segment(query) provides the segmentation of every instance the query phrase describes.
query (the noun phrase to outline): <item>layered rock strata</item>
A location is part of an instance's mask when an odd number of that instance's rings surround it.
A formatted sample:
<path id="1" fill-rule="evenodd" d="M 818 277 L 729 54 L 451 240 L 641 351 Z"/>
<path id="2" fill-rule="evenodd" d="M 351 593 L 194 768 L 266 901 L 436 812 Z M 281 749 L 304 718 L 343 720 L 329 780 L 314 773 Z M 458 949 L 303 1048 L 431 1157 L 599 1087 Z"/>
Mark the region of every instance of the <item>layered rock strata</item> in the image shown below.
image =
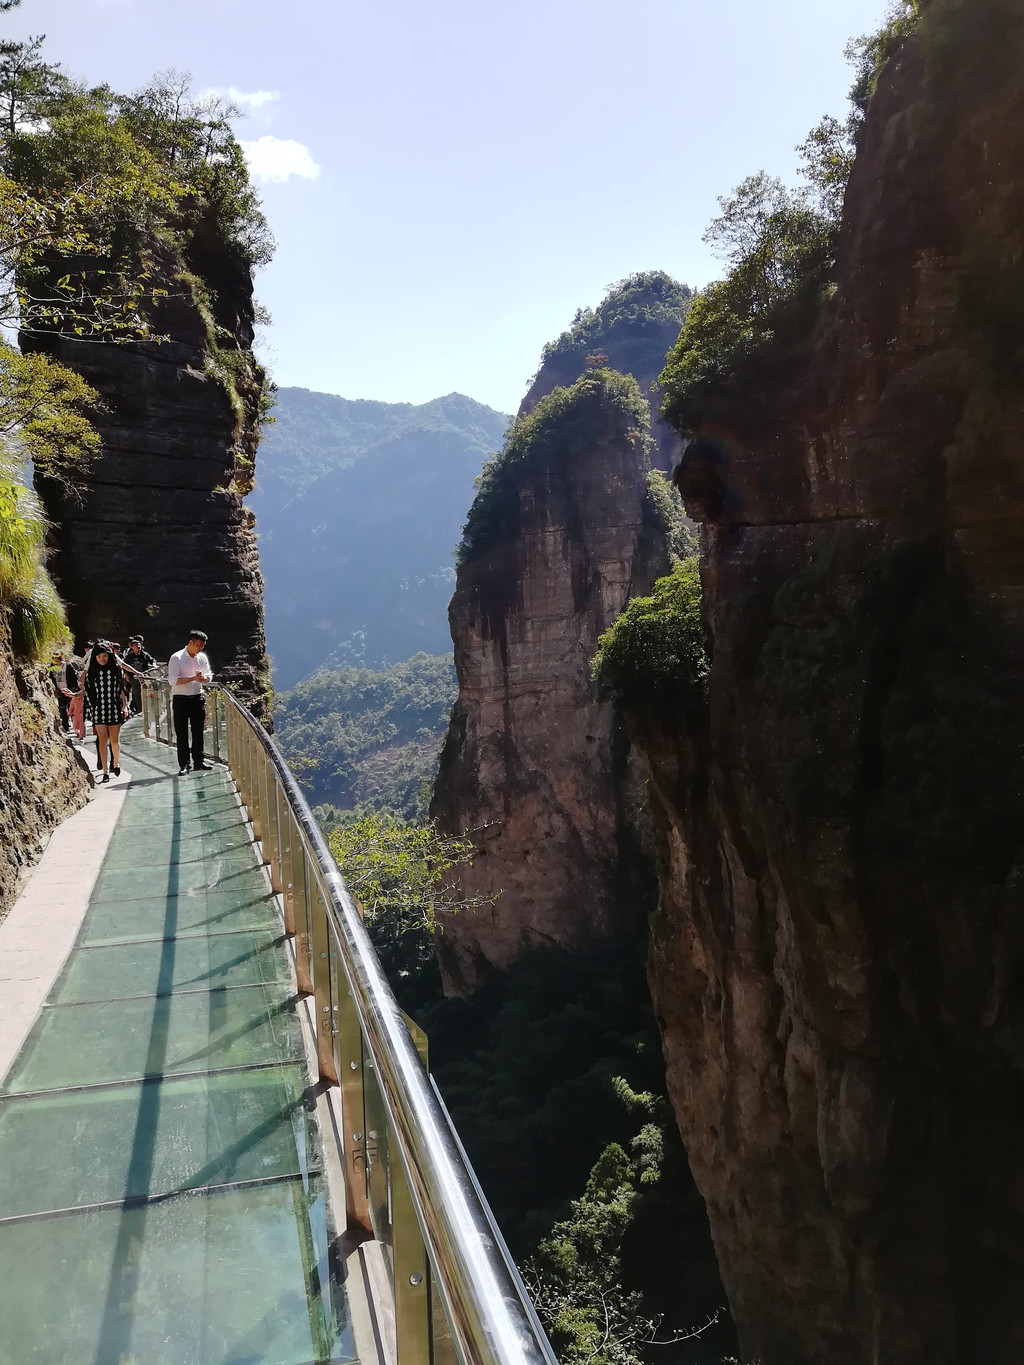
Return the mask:
<path id="1" fill-rule="evenodd" d="M 930 0 L 914 36 L 880 78 L 846 200 L 837 297 L 815 355 L 787 394 L 763 394 L 762 421 L 699 431 L 678 473 L 690 514 L 702 522 L 702 581 L 713 662 L 706 711 L 641 727 L 657 813 L 662 898 L 651 945 L 650 977 L 679 1124 L 711 1226 L 746 1358 L 768 1365 L 1012 1365 L 1024 1356 L 1024 369 L 1024 11 L 1010 0 Z"/>
<path id="2" fill-rule="evenodd" d="M 599 700 L 588 669 L 599 635 L 615 620 L 629 598 L 668 568 L 662 534 L 651 524 L 646 485 L 648 463 L 645 436 L 631 417 L 624 425 L 611 399 L 586 440 L 574 440 L 572 418 L 566 421 L 564 442 L 525 468 L 516 480 L 512 529 L 460 566 L 450 616 L 459 688 L 430 811 L 446 832 L 471 835 L 477 850 L 471 867 L 460 869 L 460 892 L 468 898 L 497 896 L 492 905 L 448 919 L 440 957 L 447 991 L 458 994 L 471 992 L 489 972 L 509 966 L 526 946 L 582 946 L 642 923 L 646 908 L 644 861 L 637 853 L 641 800 L 624 725 L 610 704 Z"/>
<path id="3" fill-rule="evenodd" d="M 267 685 L 262 593 L 253 517 L 242 501 L 252 482 L 263 375 L 252 356 L 253 322 L 252 285 L 249 269 L 226 247 L 212 222 L 195 234 L 186 260 L 166 252 L 159 266 L 169 296 L 154 312 L 153 331 L 167 338 L 161 342 L 117 343 L 48 340 L 47 350 L 80 373 L 100 394 L 106 407 L 94 417 L 104 449 L 89 471 L 82 500 L 70 497 L 62 486 L 39 481 L 39 488 L 54 526 L 55 553 L 50 565 L 77 641 L 102 636 L 124 641 L 130 633 L 143 632 L 148 649 L 161 659 L 182 646 L 193 625 L 208 632 L 215 671 L 251 699 L 260 699 Z"/>

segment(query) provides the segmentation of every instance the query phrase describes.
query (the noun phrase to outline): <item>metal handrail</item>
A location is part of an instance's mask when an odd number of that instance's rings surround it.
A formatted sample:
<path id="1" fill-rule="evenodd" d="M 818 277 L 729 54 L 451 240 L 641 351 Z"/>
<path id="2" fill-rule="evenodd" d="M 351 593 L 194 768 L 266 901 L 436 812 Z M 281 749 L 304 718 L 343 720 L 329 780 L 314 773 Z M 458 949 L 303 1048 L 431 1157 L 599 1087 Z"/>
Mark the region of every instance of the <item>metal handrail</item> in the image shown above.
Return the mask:
<path id="1" fill-rule="evenodd" d="M 224 688 L 218 689 L 237 723 L 242 721 L 276 776 L 278 788 L 318 873 L 333 934 L 388 1114 L 421 1233 L 458 1354 L 464 1365 L 557 1365 L 554 1354 L 444 1106 L 436 1092 L 378 960 L 360 914 L 300 788 L 273 740 L 244 706 Z M 276 858 L 279 865 L 282 846 L 276 798 L 271 809 L 265 788 L 260 835 L 277 843 Z M 219 713 L 214 718 L 214 736 L 220 747 Z M 362 1140 L 363 1134 L 346 1132 L 345 1141 Z M 243 776 L 250 787 L 254 776 L 250 766 Z M 410 1283 L 417 1285 L 423 1276 L 412 1274 Z M 399 1327 L 399 1359 L 404 1355 Z"/>

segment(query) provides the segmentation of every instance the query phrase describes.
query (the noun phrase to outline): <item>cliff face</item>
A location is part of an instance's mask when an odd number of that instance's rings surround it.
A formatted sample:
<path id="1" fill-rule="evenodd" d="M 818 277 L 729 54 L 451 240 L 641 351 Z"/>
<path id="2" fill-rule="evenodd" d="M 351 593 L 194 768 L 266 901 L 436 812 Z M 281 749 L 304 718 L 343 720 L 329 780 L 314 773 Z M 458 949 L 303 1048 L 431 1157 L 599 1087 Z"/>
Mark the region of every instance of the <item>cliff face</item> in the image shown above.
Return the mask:
<path id="1" fill-rule="evenodd" d="M 213 224 L 206 224 L 194 235 L 186 259 L 166 252 L 157 267 L 170 296 L 154 310 L 153 331 L 169 338 L 161 343 L 47 342 L 47 350 L 97 388 L 106 406 L 94 421 L 103 441 L 103 453 L 90 469 L 83 501 L 71 500 L 59 485 L 37 482 L 54 527 L 55 553 L 50 565 L 77 641 L 100 636 L 122 641 L 134 631 L 145 635 L 147 647 L 161 659 L 182 646 L 191 626 L 207 631 L 215 670 L 252 698 L 261 697 L 266 681 L 262 588 L 252 516 L 241 500 L 252 484 L 263 374 L 252 358 L 253 317 L 250 271 L 226 248 Z"/>
<path id="2" fill-rule="evenodd" d="M 53 828 L 85 803 L 88 780 L 59 732 L 56 705 L 52 688 L 39 668 L 19 662 L 12 653 L 8 641 L 0 628 L 0 788 L 0 921 L 5 916 L 19 891 L 22 878 L 41 853 Z"/>
<path id="3" fill-rule="evenodd" d="M 848 193 L 834 311 L 807 370 L 788 394 L 764 396 L 764 419 L 752 427 L 701 431 L 678 472 L 689 513 L 701 521 L 703 602 L 714 654 L 706 714 L 675 725 L 648 722 L 642 738 L 657 810 L 662 895 L 649 970 L 676 1113 L 711 1225 L 745 1356 L 772 1365 L 1018 1362 L 1024 1354 L 1024 995 L 1024 772 L 1024 464 L 1020 435 L 1024 422 L 1024 13 L 1008 0 L 934 0 L 923 9 L 919 32 L 881 77 Z"/>
<path id="4" fill-rule="evenodd" d="M 460 689 L 435 786 L 431 814 L 450 833 L 470 833 L 477 848 L 472 867 L 461 869 L 461 892 L 470 897 L 502 893 L 491 907 L 454 916 L 444 927 L 441 961 L 447 990 L 469 993 L 491 969 L 507 967 L 526 945 L 580 946 L 621 930 L 644 916 L 643 869 L 636 856 L 640 799 L 624 727 L 609 704 L 598 700 L 588 670 L 599 634 L 615 620 L 629 598 L 668 568 L 663 540 L 647 509 L 645 442 L 635 413 L 624 416 L 615 399 L 596 391 L 584 435 L 580 434 L 578 403 L 552 431 L 551 445 L 517 471 L 504 531 L 461 565 L 449 613 Z"/>

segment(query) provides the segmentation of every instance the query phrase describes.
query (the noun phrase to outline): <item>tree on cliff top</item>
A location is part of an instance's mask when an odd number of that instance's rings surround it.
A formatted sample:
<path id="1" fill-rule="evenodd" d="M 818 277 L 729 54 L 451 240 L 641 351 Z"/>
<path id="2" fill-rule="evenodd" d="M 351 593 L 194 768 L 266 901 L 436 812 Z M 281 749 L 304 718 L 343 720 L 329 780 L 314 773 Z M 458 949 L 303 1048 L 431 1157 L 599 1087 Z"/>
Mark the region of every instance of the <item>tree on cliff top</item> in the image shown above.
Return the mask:
<path id="1" fill-rule="evenodd" d="M 662 271 L 635 272 L 612 285 L 596 309 L 586 308 L 578 310 L 569 329 L 543 347 L 542 366 L 550 362 L 556 363 L 559 371 L 575 369 L 574 377 L 585 370 L 588 355 L 613 355 L 613 368 L 634 373 L 652 373 L 660 369 L 667 351 L 674 342 L 685 319 L 694 291 Z"/>
<path id="2" fill-rule="evenodd" d="M 894 0 L 880 31 L 851 41 L 845 52 L 856 71 L 846 122 L 826 117 L 801 146 L 805 187 L 794 191 L 763 172 L 745 179 L 732 195 L 719 199 L 721 211 L 704 236 L 728 266 L 726 277 L 707 286 L 695 299 L 661 376 L 665 419 L 682 434 L 689 434 L 703 422 L 722 421 L 739 428 L 757 419 L 758 395 L 769 394 L 785 384 L 800 360 L 811 351 L 824 304 L 833 286 L 840 215 L 864 116 L 884 65 L 912 32 L 917 22 L 917 0 Z"/>
<path id="3" fill-rule="evenodd" d="M 17 322 L 22 331 L 58 332 L 71 337 L 147 336 L 152 305 L 166 291 L 154 286 L 157 259 L 171 249 L 187 254 L 195 234 L 214 222 L 224 243 L 246 269 L 269 260 L 273 244 L 229 121 L 238 112 L 217 99 L 195 100 L 189 95 L 189 77 L 172 71 L 159 74 L 147 87 L 128 96 L 74 82 L 40 57 L 41 38 L 26 43 L 0 43 L 0 207 L 5 208 L 0 246 L 0 311 L 5 322 Z"/>

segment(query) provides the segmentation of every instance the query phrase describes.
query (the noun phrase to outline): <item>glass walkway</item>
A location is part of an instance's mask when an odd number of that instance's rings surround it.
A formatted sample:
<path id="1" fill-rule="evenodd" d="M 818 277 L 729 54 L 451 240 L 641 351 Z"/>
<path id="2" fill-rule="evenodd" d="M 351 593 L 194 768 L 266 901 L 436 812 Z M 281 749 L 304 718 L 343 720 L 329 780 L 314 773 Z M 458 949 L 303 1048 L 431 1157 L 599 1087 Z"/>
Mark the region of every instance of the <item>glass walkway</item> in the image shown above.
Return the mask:
<path id="1" fill-rule="evenodd" d="M 216 686 L 208 696 L 209 752 L 228 765 L 180 778 L 170 748 L 170 700 L 165 682 L 145 686 L 143 729 L 125 728 L 122 763 L 131 776 L 118 814 L 113 784 L 98 791 L 86 829 L 105 831 L 97 844 L 70 841 L 16 917 L 0 968 L 16 999 L 0 1017 L 0 1047 L 13 1061 L 0 1082 L 0 1365 L 331 1365 L 557 1365 L 553 1354 L 425 1063 L 426 1041 L 396 1005 L 354 901 L 290 771 L 270 737 L 230 691 Z M 77 859 L 93 862 L 74 905 Z M 54 974 L 80 921 L 77 938 L 56 980 Z M 87 908 L 84 894 L 99 865 Z"/>
<path id="2" fill-rule="evenodd" d="M 337 1237 L 326 1198 L 311 1082 L 278 900 L 271 892 L 233 783 L 223 767 L 178 780 L 173 752 L 128 730 L 121 762 L 133 777 L 76 945 L 0 1091 L 0 1363 L 11 1365 L 315 1365 L 354 1358 L 346 1300 L 328 1250 Z"/>

